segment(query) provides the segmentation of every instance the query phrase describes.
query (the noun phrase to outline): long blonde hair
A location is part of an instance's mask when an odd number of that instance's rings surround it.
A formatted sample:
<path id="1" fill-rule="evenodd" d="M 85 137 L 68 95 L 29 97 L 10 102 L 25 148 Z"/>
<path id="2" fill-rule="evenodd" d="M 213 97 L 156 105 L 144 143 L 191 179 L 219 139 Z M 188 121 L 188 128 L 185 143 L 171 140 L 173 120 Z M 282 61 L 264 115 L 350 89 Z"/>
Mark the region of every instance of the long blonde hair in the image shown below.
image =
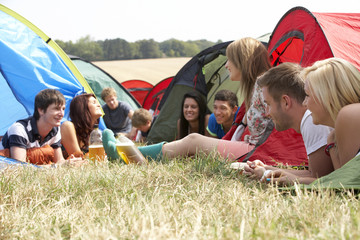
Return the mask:
<path id="1" fill-rule="evenodd" d="M 312 66 L 305 68 L 302 73 L 302 77 L 306 80 L 310 90 L 323 106 L 328 112 L 334 122 L 341 108 L 347 105 L 360 102 L 360 74 L 356 67 L 347 61 L 339 58 L 331 58 L 315 62 Z"/>
<path id="2" fill-rule="evenodd" d="M 259 41 L 255 39 L 251 38 L 242 38 L 231 43 L 227 48 L 226 53 L 227 57 L 241 73 L 240 88 L 241 94 L 244 98 L 245 104 L 247 109 L 249 108 L 254 87 L 257 77 L 268 70 L 271 66 L 267 50 L 263 44 Z"/>

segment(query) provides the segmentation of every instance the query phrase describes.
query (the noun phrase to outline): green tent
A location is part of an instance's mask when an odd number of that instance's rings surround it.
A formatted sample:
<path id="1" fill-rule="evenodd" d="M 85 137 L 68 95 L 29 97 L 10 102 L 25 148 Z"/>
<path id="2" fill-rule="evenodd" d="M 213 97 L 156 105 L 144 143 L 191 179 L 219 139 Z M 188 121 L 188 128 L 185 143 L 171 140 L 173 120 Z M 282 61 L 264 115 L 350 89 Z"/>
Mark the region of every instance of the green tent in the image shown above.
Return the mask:
<path id="1" fill-rule="evenodd" d="M 182 68 L 176 75 L 168 87 L 159 105 L 160 112 L 149 133 L 147 140 L 151 143 L 155 143 L 163 141 L 172 141 L 175 139 L 176 131 L 176 122 L 180 116 L 181 106 L 181 101 L 185 93 L 194 90 L 200 92 L 208 101 L 208 106 L 212 111 L 213 99 L 215 92 L 224 88 L 231 89 L 236 93 L 239 87 L 239 84 L 235 82 L 229 81 L 229 76 L 224 66 L 227 60 L 225 54 L 226 48 L 231 42 L 221 43 L 204 50 L 195 56 L 186 64 Z"/>
<path id="2" fill-rule="evenodd" d="M 309 189 L 329 188 L 334 189 L 360 189 L 360 155 L 354 158 L 347 163 L 342 167 L 325 176 L 322 177 L 312 183 L 308 185 L 303 185 L 304 188 Z"/>
<path id="3" fill-rule="evenodd" d="M 123 101 L 129 103 L 134 110 L 139 109 L 140 105 L 134 97 L 129 93 L 125 87 L 109 74 L 102 69 L 96 66 L 90 62 L 83 59 L 75 56 L 69 55 L 69 56 L 72 61 L 76 66 L 84 77 L 92 89 L 97 98 L 101 105 L 104 105 L 105 103 L 101 98 L 101 93 L 104 87 L 110 87 L 114 88 L 117 93 L 118 100 Z"/>

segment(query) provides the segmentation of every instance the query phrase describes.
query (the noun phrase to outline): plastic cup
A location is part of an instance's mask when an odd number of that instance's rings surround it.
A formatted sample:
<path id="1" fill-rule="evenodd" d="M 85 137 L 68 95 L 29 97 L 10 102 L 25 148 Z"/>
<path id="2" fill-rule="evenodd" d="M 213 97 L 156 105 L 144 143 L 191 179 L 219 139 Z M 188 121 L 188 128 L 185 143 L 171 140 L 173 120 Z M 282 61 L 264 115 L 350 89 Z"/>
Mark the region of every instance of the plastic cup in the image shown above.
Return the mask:
<path id="1" fill-rule="evenodd" d="M 147 161 L 142 154 L 135 145 L 134 143 L 130 143 L 126 142 L 126 143 L 117 142 L 116 145 L 117 151 L 118 153 L 122 158 L 125 162 L 127 164 L 132 163 L 139 164 L 143 164 L 147 162 Z"/>
<path id="2" fill-rule="evenodd" d="M 97 160 L 98 161 L 104 161 L 106 154 L 103 145 L 90 145 L 89 148 L 89 159 L 93 160 L 93 161 Z"/>

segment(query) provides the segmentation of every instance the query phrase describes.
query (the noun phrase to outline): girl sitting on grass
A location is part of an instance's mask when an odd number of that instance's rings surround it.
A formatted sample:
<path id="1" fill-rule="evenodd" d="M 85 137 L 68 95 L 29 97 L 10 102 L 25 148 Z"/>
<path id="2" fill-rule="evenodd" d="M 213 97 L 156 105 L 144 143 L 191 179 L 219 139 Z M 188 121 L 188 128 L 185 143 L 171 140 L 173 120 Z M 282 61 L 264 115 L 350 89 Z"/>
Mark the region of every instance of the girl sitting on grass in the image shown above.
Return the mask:
<path id="1" fill-rule="evenodd" d="M 181 113 L 180 118 L 177 123 L 177 132 L 178 130 L 177 139 L 181 139 L 190 134 L 191 133 L 198 133 L 202 135 L 210 136 L 206 129 L 210 116 L 205 99 L 201 95 L 199 92 L 193 91 L 194 92 L 189 92 L 184 95 L 182 102 Z"/>
<path id="2" fill-rule="evenodd" d="M 99 122 L 99 119 L 102 115 L 101 107 L 96 99 L 94 94 L 89 94 L 85 93 L 74 97 L 70 104 L 70 114 L 71 121 L 65 121 L 61 126 L 61 142 L 63 147 L 65 151 L 63 151 L 64 156 L 70 155 L 79 156 L 83 157 L 88 151 L 89 143 L 89 138 L 90 134 L 93 129 L 95 124 Z"/>

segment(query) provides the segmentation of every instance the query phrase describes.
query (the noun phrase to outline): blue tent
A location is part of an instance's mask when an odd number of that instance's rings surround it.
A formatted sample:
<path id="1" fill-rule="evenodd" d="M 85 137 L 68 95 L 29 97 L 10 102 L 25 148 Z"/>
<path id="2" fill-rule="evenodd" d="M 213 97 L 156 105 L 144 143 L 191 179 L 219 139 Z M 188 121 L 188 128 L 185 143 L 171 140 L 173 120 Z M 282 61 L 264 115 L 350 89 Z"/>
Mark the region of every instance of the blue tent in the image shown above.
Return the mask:
<path id="1" fill-rule="evenodd" d="M 91 88 L 72 62 L 59 46 L 40 30 L 24 18 L 11 10 L 0 4 L 0 100 L 0 111 L 2 112 L 0 120 L 0 136 L 4 135 L 10 125 L 16 121 L 32 115 L 34 111 L 34 99 L 36 94 L 43 89 L 50 88 L 59 90 L 65 96 L 66 102 L 66 108 L 64 120 L 69 118 L 69 105 L 72 98 L 77 95 L 86 92 L 92 92 Z"/>

